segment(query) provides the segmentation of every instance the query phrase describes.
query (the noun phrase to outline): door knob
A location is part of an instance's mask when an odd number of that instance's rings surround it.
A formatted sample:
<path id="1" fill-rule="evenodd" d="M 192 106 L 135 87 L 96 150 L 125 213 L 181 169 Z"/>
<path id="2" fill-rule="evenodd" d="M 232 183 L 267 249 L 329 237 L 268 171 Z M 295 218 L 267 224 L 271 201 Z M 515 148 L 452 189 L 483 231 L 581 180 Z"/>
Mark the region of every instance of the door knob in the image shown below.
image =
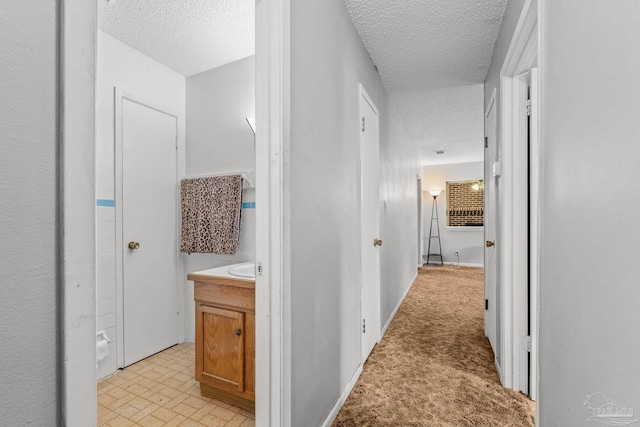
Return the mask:
<path id="1" fill-rule="evenodd" d="M 139 249 L 140 245 L 138 242 L 137 242 L 132 241 L 128 243 L 128 248 L 132 250 Z"/>
<path id="2" fill-rule="evenodd" d="M 487 248 L 495 246 L 495 242 L 491 241 L 486 241 L 486 247 L 489 247 Z"/>
<path id="3" fill-rule="evenodd" d="M 238 336 L 240 336 L 242 332 L 241 329 L 236 329 L 235 334 Z"/>
<path id="4" fill-rule="evenodd" d="M 374 243 L 373 241 L 374 246 L 382 246 L 383 241 L 379 239 L 374 239 Z"/>

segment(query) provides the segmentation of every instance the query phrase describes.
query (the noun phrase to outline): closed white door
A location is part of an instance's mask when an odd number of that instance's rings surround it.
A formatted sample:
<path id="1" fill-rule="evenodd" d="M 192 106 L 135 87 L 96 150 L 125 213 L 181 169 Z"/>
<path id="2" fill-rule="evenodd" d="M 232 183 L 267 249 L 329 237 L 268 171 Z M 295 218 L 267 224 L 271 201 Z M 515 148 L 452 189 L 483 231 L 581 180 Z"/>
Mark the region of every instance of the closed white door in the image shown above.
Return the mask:
<path id="1" fill-rule="evenodd" d="M 124 365 L 127 366 L 178 343 L 177 232 L 177 187 L 176 158 L 177 120 L 176 116 L 126 98 L 122 98 L 122 235 Z"/>
<path id="2" fill-rule="evenodd" d="M 497 360 L 499 361 L 498 344 L 499 337 L 497 331 L 498 320 L 497 315 L 497 309 L 499 305 L 497 287 L 497 235 L 498 213 L 497 205 L 498 195 L 498 184 L 495 167 L 497 167 L 498 155 L 496 136 L 496 120 L 495 91 L 486 111 L 485 122 L 485 207 L 484 211 L 485 253 L 485 301 L 484 324 L 485 334 L 489 340 Z"/>
<path id="3" fill-rule="evenodd" d="M 361 299 L 362 326 L 361 354 L 363 364 L 380 338 L 381 323 L 380 318 L 380 257 L 381 243 L 380 239 L 379 190 L 379 131 L 378 110 L 366 93 L 361 87 L 360 107 L 361 177 L 361 194 L 362 272 Z"/>

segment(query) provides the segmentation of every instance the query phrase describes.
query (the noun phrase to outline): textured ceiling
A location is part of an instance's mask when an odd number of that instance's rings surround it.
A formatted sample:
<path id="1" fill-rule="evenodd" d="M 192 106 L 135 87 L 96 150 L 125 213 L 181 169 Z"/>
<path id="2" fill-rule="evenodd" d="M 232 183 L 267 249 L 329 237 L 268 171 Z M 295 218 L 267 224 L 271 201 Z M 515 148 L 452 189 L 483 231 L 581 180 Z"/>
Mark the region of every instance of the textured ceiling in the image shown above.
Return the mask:
<path id="1" fill-rule="evenodd" d="M 357 30 L 377 67 L 384 83 L 407 131 L 417 147 L 422 164 L 451 163 L 483 160 L 482 84 L 485 79 L 507 0 L 344 0 Z M 255 20 L 255 0 L 98 0 L 98 24 L 100 29 L 150 57 L 184 75 L 189 76 L 254 54 Z M 435 150 L 445 150 L 445 156 L 435 156 Z"/>
<path id="2" fill-rule="evenodd" d="M 483 125 L 479 128 L 475 119 L 473 126 L 464 120 L 471 112 L 483 109 L 483 97 L 478 96 L 478 88 L 470 89 L 470 85 L 484 83 L 507 0 L 344 0 L 357 30 L 372 58 L 408 132 L 416 144 L 423 164 L 464 162 L 482 160 Z M 436 161 L 432 156 L 434 149 L 445 149 L 447 154 Z"/>
<path id="3" fill-rule="evenodd" d="M 253 0 L 98 0 L 98 26 L 101 30 L 159 62 L 186 76 L 192 75 L 255 54 L 255 4 Z"/>
<path id="4" fill-rule="evenodd" d="M 483 106 L 484 96 L 484 85 L 480 83 L 471 85 L 397 93 L 392 93 L 390 97 L 404 123 L 405 129 L 416 145 L 422 164 L 426 165 L 450 163 L 462 163 L 476 161 L 482 161 L 484 156 L 484 110 Z M 434 154 L 440 150 L 446 150 L 444 155 Z"/>

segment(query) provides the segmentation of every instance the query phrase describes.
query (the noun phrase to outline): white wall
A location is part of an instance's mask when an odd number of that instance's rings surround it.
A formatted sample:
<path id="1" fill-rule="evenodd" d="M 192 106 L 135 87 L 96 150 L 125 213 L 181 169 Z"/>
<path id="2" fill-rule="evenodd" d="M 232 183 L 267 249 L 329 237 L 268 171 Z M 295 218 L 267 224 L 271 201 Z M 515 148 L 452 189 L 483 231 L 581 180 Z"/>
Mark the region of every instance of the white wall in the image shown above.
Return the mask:
<path id="1" fill-rule="evenodd" d="M 114 154 L 114 87 L 118 87 L 183 114 L 185 110 L 186 85 L 185 77 L 128 46 L 102 31 L 98 31 L 97 48 L 97 86 L 96 101 L 97 105 L 96 128 L 97 135 L 96 199 L 115 199 Z"/>
<path id="2" fill-rule="evenodd" d="M 433 198 L 427 191 L 434 189 L 439 189 L 443 192 L 437 197 L 439 223 L 444 263 L 455 263 L 459 261 L 461 265 L 484 266 L 484 227 L 446 227 L 447 209 L 446 181 L 482 180 L 484 176 L 484 162 L 465 163 L 427 166 L 423 167 L 423 221 L 424 250 L 426 257 L 429 240 L 429 235 Z M 430 261 L 439 262 L 439 257 L 432 257 Z M 454 253 L 459 249 L 459 260 Z M 434 220 L 433 227 L 437 226 Z M 438 234 L 434 230 L 434 235 Z"/>
<path id="3" fill-rule="evenodd" d="M 57 325 L 58 309 L 57 254 L 57 214 L 58 200 L 56 159 L 58 154 L 57 121 L 57 3 L 7 2 L 0 17 L 0 96 L 4 101 L 0 106 L 0 174 L 0 234 L 2 241 L 0 248 L 0 350 L 2 361 L 0 365 L 0 419 L 4 425 L 54 425 L 60 421 L 58 386 L 60 362 L 57 351 L 58 336 Z"/>
<path id="4" fill-rule="evenodd" d="M 417 218 L 416 182 L 417 154 L 403 131 L 398 118 L 391 110 L 387 94 L 341 0 L 291 2 L 291 99 L 290 146 L 285 156 L 285 201 L 285 225 L 287 231 L 285 270 L 290 270 L 291 304 L 291 341 L 292 425 L 319 426 L 327 417 L 360 364 L 360 202 L 359 94 L 358 83 L 362 83 L 381 112 L 381 199 L 387 202 L 386 214 L 381 206 L 382 234 L 382 324 L 386 323 L 388 316 L 415 277 L 417 253 L 416 242 Z"/>
<path id="5" fill-rule="evenodd" d="M 418 219 L 417 179 L 420 171 L 417 165 L 417 153 L 414 145 L 406 133 L 399 117 L 389 100 L 384 100 L 386 92 L 382 91 L 379 98 L 382 103 L 379 107 L 381 111 L 380 132 L 380 194 L 382 206 L 381 215 L 381 235 L 384 243 L 381 249 L 381 326 L 387 326 L 417 274 L 416 263 L 419 257 L 417 245 Z"/>
<path id="6" fill-rule="evenodd" d="M 186 79 L 186 176 L 198 176 L 252 170 L 256 170 L 254 136 L 246 120 L 247 117 L 255 117 L 255 58 L 252 56 L 247 58 L 191 76 Z M 184 289 L 185 321 L 185 341 L 195 342 L 195 307 L 192 282 L 186 280 L 186 273 L 236 263 L 255 260 L 255 189 L 244 189 L 243 194 L 243 205 L 240 228 L 240 244 L 235 255 L 197 254 L 181 254 L 185 276 Z"/>
<path id="7" fill-rule="evenodd" d="M 638 281 L 640 270 L 638 259 L 640 188 L 636 183 L 639 177 L 640 136 L 640 49 L 640 1 L 622 0 L 613 3 L 602 0 L 542 0 L 541 36 L 542 179 L 540 261 L 540 378 L 539 425 L 583 425 L 592 412 L 583 403 L 589 394 L 599 392 L 627 407 L 634 408 L 634 420 L 640 407 L 640 367 L 638 356 L 640 349 L 640 287 Z"/>
<path id="8" fill-rule="evenodd" d="M 109 357 L 99 363 L 98 379 L 116 371 L 116 353 L 120 337 L 116 337 L 116 284 L 115 261 L 115 215 L 114 94 L 114 86 L 184 115 L 185 109 L 185 77 L 106 34 L 98 30 L 97 49 L 96 133 L 96 254 L 97 313 L 96 326 L 97 330 L 106 330 L 112 341 L 109 348 Z M 184 123 L 178 129 L 184 136 Z"/>
<path id="9" fill-rule="evenodd" d="M 205 175 L 214 172 L 230 172 L 246 170 L 255 170 L 255 158 L 254 135 L 246 121 L 246 117 L 255 117 L 255 56 L 245 58 L 186 78 L 187 143 L 186 164 L 187 176 Z"/>

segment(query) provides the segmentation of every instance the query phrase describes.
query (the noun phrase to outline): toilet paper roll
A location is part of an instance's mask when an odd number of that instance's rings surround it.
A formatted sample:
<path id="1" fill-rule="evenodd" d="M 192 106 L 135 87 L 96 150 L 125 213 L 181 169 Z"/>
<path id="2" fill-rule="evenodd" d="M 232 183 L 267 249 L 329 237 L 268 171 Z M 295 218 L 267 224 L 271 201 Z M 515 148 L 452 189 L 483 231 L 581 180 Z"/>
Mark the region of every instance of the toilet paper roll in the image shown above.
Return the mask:
<path id="1" fill-rule="evenodd" d="M 107 340 L 101 340 L 97 342 L 96 347 L 96 361 L 98 362 L 104 359 L 108 356 L 109 353 L 108 348 L 108 344 L 109 344 Z"/>

